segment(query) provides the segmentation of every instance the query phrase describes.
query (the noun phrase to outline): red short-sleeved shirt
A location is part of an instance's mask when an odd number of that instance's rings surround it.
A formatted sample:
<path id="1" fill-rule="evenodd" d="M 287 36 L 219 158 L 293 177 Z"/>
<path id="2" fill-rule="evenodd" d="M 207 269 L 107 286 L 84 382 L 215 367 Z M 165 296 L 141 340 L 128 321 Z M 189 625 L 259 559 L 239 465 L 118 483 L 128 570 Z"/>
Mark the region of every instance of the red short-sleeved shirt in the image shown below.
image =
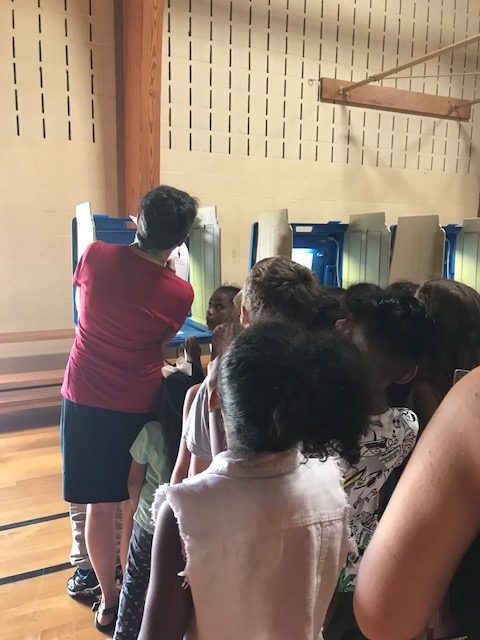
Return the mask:
<path id="1" fill-rule="evenodd" d="M 78 332 L 69 357 L 62 389 L 63 396 L 76 403 L 131 413 L 146 413 L 156 409 L 158 393 L 162 379 L 163 347 L 182 325 L 193 301 L 193 291 L 190 285 L 165 267 L 145 259 L 127 246 L 109 244 L 99 241 L 88 246 L 78 265 L 72 282 L 81 288 Z"/>

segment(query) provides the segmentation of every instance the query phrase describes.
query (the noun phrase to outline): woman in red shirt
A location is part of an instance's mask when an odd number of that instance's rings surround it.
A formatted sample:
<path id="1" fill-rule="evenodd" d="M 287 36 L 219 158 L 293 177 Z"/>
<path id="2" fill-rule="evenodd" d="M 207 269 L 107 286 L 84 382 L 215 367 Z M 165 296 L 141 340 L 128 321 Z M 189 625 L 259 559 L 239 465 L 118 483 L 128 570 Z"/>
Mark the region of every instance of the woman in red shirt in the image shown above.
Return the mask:
<path id="1" fill-rule="evenodd" d="M 182 325 L 193 301 L 193 289 L 168 268 L 167 261 L 172 251 L 184 242 L 195 219 L 197 202 L 186 193 L 164 185 L 147 193 L 141 203 L 136 242 L 130 246 L 108 244 L 100 241 L 90 244 L 79 261 L 73 281 L 80 290 L 80 302 L 78 332 L 67 365 L 62 391 L 61 437 L 63 461 L 63 488 L 65 501 L 87 504 L 86 542 L 90 558 L 102 591 L 102 599 L 95 618 L 97 628 L 106 631 L 114 627 L 118 597 L 115 581 L 115 514 L 117 503 L 128 500 L 127 479 L 131 460 L 129 449 L 141 429 L 155 414 L 162 377 L 163 347 Z"/>

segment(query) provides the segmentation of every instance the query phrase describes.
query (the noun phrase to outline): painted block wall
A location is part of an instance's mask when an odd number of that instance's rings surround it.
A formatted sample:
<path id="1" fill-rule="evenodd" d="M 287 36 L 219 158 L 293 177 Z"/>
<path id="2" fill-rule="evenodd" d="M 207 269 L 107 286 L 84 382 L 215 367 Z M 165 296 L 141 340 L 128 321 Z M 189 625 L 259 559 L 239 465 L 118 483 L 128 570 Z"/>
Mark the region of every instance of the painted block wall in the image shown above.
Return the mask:
<path id="1" fill-rule="evenodd" d="M 0 332 L 67 328 L 72 326 L 71 295 L 70 220 L 74 216 L 76 203 L 91 199 L 95 211 L 117 214 L 116 100 L 113 7 L 112 0 L 0 0 L 0 156 L 0 219 L 2 227 L 2 249 L 0 253 Z M 0 356 L 10 356 L 25 352 L 56 352 L 66 345 L 44 343 L 36 345 L 2 345 Z"/>

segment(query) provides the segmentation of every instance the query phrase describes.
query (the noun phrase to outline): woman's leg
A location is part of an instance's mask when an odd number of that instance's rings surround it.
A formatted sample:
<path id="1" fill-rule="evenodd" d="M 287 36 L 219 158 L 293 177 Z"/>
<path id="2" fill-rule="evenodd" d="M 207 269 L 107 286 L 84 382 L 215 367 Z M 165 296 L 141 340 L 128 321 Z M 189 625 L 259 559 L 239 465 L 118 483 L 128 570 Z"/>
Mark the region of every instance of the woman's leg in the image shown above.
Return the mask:
<path id="1" fill-rule="evenodd" d="M 134 521 L 133 530 L 130 542 L 126 572 L 124 577 L 120 599 L 118 615 L 114 636 L 114 640 L 136 640 L 139 633 L 143 615 L 145 596 L 150 574 L 151 551 L 153 536 L 141 527 L 138 523 Z"/>
<path id="2" fill-rule="evenodd" d="M 103 609 L 107 609 L 116 606 L 118 601 L 118 591 L 115 584 L 116 554 L 116 539 L 115 520 L 117 503 L 97 503 L 88 505 L 87 509 L 86 532 L 86 538 L 88 553 L 99 582 L 102 592 L 102 607 L 98 616 L 98 622 L 102 625 L 110 624 L 114 616 L 110 614 L 102 614 Z"/>

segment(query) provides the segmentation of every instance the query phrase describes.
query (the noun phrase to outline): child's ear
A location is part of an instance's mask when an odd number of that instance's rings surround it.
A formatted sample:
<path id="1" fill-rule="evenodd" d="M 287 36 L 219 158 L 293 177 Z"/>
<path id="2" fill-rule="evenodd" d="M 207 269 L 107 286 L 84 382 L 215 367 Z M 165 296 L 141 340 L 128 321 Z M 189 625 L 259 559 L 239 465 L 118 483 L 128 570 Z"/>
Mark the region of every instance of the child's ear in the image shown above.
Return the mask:
<path id="1" fill-rule="evenodd" d="M 248 310 L 247 310 L 243 304 L 241 305 L 240 318 L 240 324 L 244 327 L 248 327 L 250 323 L 249 314 Z"/>
<path id="2" fill-rule="evenodd" d="M 348 323 L 346 318 L 344 318 L 336 320 L 335 325 L 335 329 L 340 332 L 346 334 L 350 334 L 351 331 Z"/>
<path id="3" fill-rule="evenodd" d="M 397 383 L 395 384 L 406 384 L 412 381 L 416 376 L 418 372 L 418 366 L 415 366 L 415 367 L 401 378 L 395 382 Z"/>

